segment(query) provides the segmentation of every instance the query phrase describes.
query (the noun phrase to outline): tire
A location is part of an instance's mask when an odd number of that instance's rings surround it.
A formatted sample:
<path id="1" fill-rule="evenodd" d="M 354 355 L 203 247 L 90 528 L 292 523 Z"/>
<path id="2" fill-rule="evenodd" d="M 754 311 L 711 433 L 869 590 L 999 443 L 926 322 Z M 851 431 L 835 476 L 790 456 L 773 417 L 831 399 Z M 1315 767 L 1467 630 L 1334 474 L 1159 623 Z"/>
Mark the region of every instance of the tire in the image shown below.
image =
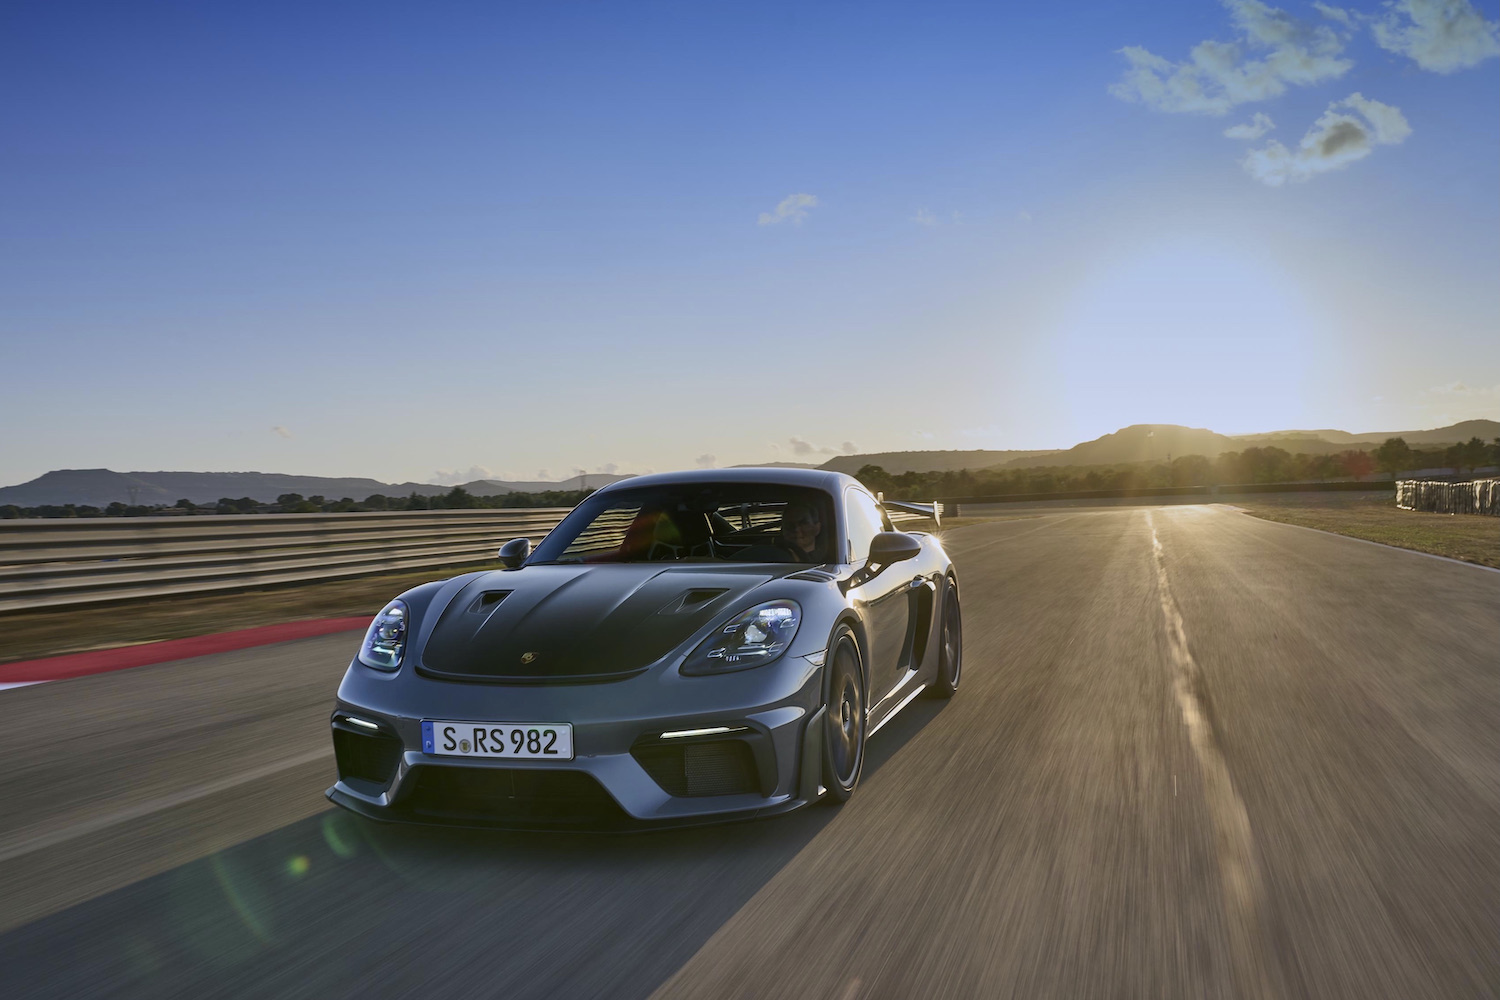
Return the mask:
<path id="1" fill-rule="evenodd" d="M 962 631 L 961 612 L 956 581 L 949 577 L 944 595 L 938 647 L 939 651 L 939 660 L 937 676 L 930 690 L 933 697 L 943 699 L 951 698 L 957 691 L 961 679 L 962 663 Z"/>
<path id="2" fill-rule="evenodd" d="M 865 701 L 865 688 L 858 646 L 849 627 L 841 624 L 829 646 L 830 652 L 827 669 L 828 684 L 826 688 L 822 783 L 832 804 L 842 804 L 852 796 L 862 773 L 867 721 Z"/>

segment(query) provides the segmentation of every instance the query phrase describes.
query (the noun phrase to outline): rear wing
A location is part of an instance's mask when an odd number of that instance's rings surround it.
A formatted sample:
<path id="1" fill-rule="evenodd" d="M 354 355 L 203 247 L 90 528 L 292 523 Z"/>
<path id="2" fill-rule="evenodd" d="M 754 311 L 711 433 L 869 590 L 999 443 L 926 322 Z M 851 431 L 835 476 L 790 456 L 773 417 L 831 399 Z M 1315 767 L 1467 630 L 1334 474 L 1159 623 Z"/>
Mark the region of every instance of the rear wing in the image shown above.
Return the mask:
<path id="1" fill-rule="evenodd" d="M 936 527 L 941 528 L 942 501 L 933 501 L 929 503 L 918 503 L 890 500 L 881 500 L 883 506 L 889 510 L 896 510 L 923 517 L 932 518 Z"/>

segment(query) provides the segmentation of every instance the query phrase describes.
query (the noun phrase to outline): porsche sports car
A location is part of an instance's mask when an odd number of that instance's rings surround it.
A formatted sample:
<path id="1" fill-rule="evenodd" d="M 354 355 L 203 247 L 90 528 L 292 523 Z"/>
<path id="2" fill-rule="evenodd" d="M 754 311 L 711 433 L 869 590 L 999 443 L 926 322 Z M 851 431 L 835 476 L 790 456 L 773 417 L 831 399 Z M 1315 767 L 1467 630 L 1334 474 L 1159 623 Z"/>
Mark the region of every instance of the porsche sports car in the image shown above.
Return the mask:
<path id="1" fill-rule="evenodd" d="M 934 534 L 896 532 L 886 508 L 940 516 L 937 506 L 881 503 L 852 477 L 821 470 L 770 468 L 699 471 L 629 478 L 591 494 L 536 546 L 517 538 L 499 550 L 504 568 L 423 584 L 390 601 L 372 623 L 338 690 L 331 728 L 340 779 L 326 793 L 333 802 L 373 819 L 512 827 L 676 825 L 771 815 L 824 799 L 842 803 L 857 789 L 868 738 L 919 694 L 953 695 L 963 667 L 959 587 L 953 565 Z"/>

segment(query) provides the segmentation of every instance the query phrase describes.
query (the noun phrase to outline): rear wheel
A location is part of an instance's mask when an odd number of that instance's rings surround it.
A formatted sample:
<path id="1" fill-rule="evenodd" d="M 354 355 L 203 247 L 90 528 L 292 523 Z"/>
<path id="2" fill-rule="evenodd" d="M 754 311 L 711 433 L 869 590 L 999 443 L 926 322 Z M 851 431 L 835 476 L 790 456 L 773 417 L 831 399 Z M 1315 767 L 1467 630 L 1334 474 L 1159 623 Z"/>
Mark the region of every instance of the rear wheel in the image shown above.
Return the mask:
<path id="1" fill-rule="evenodd" d="M 866 726 L 863 679 L 858 648 L 849 626 L 840 626 L 830 647 L 824 729 L 823 784 L 832 802 L 841 803 L 848 800 L 858 783 L 862 771 Z"/>
<path id="2" fill-rule="evenodd" d="M 941 629 L 939 639 L 939 658 L 938 673 L 931 690 L 933 696 L 939 698 L 950 698 L 957 690 L 961 679 L 962 661 L 962 634 L 961 613 L 956 582 L 949 578 L 943 600 Z"/>

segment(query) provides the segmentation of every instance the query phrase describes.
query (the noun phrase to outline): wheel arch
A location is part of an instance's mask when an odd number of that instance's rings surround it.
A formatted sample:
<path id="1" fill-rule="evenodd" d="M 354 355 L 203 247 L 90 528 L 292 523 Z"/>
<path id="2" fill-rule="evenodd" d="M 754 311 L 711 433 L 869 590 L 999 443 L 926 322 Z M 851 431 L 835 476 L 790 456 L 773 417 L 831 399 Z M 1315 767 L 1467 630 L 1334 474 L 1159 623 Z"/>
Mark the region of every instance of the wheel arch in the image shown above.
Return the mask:
<path id="1" fill-rule="evenodd" d="M 866 697 L 866 711 L 868 711 L 868 694 L 870 682 L 869 669 L 868 638 L 863 620 L 854 609 L 849 608 L 840 612 L 835 618 L 830 629 L 827 657 L 833 656 L 833 644 L 832 639 L 842 625 L 848 625 L 853 635 L 859 658 L 861 679 L 865 687 Z M 826 658 L 822 686 L 824 703 L 828 696 L 828 661 Z"/>

